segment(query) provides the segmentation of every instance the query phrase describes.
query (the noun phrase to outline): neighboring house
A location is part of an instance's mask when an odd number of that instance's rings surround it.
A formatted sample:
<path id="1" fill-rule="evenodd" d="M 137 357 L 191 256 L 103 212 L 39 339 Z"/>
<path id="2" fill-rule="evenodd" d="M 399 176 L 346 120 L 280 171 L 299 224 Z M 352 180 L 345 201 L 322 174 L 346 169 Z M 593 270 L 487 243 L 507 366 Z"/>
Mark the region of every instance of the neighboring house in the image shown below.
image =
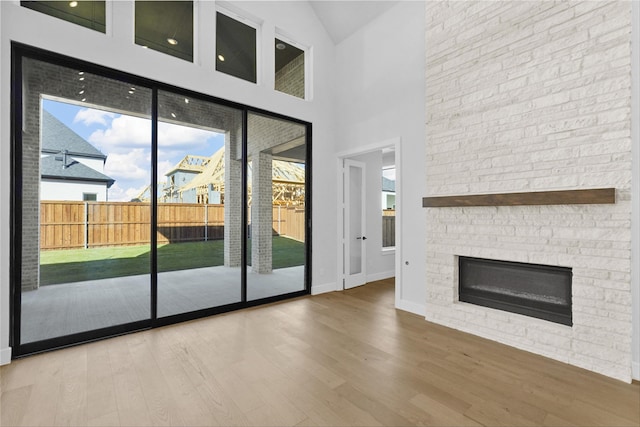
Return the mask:
<path id="1" fill-rule="evenodd" d="M 219 163 L 222 158 L 223 150 L 221 155 L 217 153 L 210 157 L 203 156 L 189 155 L 185 156 L 175 167 L 165 174 L 166 178 L 166 182 L 160 185 L 161 202 L 178 203 L 220 203 L 220 192 L 216 191 L 217 197 L 213 197 L 211 185 L 206 185 L 205 191 L 200 191 L 196 195 L 196 187 L 189 185 L 206 170 L 210 169 L 209 166 L 212 162 Z M 191 191 L 185 192 L 186 186 L 190 186 Z"/>
<path id="2" fill-rule="evenodd" d="M 116 181 L 103 173 L 107 156 L 82 138 L 48 112 L 43 109 L 42 124 L 41 161 L 41 200 L 108 201 L 108 190 Z"/>
<path id="3" fill-rule="evenodd" d="M 395 181 L 384 177 L 382 177 L 382 209 L 395 209 L 396 202 L 395 201 Z"/>

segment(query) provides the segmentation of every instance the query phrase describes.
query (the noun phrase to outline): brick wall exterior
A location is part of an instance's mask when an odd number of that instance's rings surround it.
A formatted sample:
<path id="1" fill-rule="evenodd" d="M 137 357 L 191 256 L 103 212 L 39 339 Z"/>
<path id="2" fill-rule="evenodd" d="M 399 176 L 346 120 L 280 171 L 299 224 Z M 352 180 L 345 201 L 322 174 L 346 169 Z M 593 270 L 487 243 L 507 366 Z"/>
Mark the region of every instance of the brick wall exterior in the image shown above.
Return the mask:
<path id="1" fill-rule="evenodd" d="M 305 75 L 304 62 L 305 54 L 300 55 L 276 72 L 275 77 L 275 89 L 282 92 L 301 98 L 305 99 Z"/>
<path id="2" fill-rule="evenodd" d="M 427 184 L 428 196 L 615 187 L 618 199 L 615 205 L 454 208 L 427 209 L 427 319 L 630 382 L 631 374 L 631 167 L 631 76 L 630 72 L 631 2 L 429 2 L 426 7 L 426 118 Z M 528 317 L 457 302 L 457 256 L 467 256 L 573 267 L 573 327 L 564 326 Z"/>

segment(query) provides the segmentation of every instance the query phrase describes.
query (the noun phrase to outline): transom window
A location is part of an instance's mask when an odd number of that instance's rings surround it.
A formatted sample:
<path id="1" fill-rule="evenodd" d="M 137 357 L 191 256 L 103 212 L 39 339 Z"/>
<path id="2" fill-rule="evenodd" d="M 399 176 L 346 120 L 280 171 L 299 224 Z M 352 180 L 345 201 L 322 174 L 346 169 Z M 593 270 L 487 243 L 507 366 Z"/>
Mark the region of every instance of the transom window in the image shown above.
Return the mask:
<path id="1" fill-rule="evenodd" d="M 239 21 L 221 12 L 217 12 L 216 19 L 216 70 L 251 82 L 256 83 L 257 79 L 256 28 Z"/>
<path id="2" fill-rule="evenodd" d="M 106 32 L 105 5 L 105 1 L 21 1 L 21 6 L 73 23 L 104 33 Z"/>

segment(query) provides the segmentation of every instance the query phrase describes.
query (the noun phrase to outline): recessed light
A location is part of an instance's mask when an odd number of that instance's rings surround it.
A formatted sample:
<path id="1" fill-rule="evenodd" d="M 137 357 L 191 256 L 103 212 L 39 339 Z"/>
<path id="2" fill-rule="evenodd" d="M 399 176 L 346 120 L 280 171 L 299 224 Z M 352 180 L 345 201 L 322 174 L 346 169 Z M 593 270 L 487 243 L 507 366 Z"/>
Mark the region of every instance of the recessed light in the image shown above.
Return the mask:
<path id="1" fill-rule="evenodd" d="M 82 98 L 82 100 L 80 101 L 85 102 L 86 100 L 86 98 Z"/>
<path id="2" fill-rule="evenodd" d="M 79 70 L 78 75 L 84 75 L 84 71 L 80 71 Z"/>
<path id="3" fill-rule="evenodd" d="M 80 93 L 77 93 L 81 95 L 84 94 L 85 90 L 84 89 L 78 92 Z"/>
<path id="4" fill-rule="evenodd" d="M 171 115 L 173 118 L 176 118 L 176 114 L 172 112 Z"/>
<path id="5" fill-rule="evenodd" d="M 221 54 L 220 53 L 217 57 L 219 61 L 223 62 L 225 61 L 225 57 Z"/>
<path id="6" fill-rule="evenodd" d="M 133 90 L 129 90 L 128 93 L 130 94 L 134 94 L 134 91 Z"/>
<path id="7" fill-rule="evenodd" d="M 276 48 L 279 50 L 283 50 L 287 47 L 286 46 L 284 43 L 280 42 L 279 42 L 276 44 Z"/>
<path id="8" fill-rule="evenodd" d="M 78 1 L 71 1 L 70 3 L 69 1 L 69 6 L 73 8 L 77 7 L 78 5 Z"/>
<path id="9" fill-rule="evenodd" d="M 187 98 L 185 98 L 184 101 L 187 105 L 189 103 L 189 99 Z"/>
<path id="10" fill-rule="evenodd" d="M 85 78 L 84 77 L 80 77 L 79 80 L 80 81 L 84 81 Z"/>
<path id="11" fill-rule="evenodd" d="M 172 45 L 177 45 L 178 43 L 178 41 L 174 38 L 167 38 L 167 42 Z"/>

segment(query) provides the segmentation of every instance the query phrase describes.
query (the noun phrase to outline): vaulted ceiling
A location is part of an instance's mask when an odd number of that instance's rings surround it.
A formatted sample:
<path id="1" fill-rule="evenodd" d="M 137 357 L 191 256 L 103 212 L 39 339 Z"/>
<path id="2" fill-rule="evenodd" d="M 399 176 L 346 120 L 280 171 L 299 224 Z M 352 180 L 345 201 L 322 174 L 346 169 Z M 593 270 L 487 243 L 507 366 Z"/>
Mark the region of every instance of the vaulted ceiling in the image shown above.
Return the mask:
<path id="1" fill-rule="evenodd" d="M 348 0 L 344 1 L 340 0 L 311 0 L 309 3 L 335 44 L 338 44 L 361 28 L 381 15 L 399 2 L 396 0 L 361 1 L 355 0 Z"/>

